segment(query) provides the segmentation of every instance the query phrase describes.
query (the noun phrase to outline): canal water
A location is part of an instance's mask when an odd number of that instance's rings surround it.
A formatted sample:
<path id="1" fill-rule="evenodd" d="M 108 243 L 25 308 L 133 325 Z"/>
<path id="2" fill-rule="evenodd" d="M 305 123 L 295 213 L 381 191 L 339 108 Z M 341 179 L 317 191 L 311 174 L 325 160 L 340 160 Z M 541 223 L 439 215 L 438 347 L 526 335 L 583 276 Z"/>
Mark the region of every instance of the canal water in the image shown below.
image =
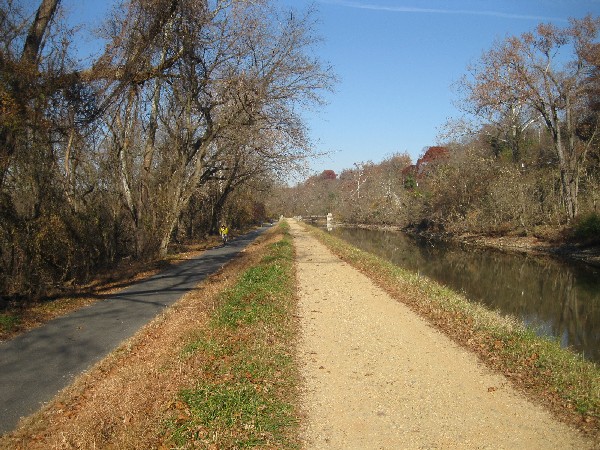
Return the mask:
<path id="1" fill-rule="evenodd" d="M 493 250 L 478 249 L 412 237 L 400 232 L 346 228 L 334 228 L 332 233 L 357 247 L 386 259 L 397 265 L 430 278 L 456 291 L 461 292 L 469 299 L 487 305 L 490 309 L 517 317 L 536 330 L 539 335 L 550 336 L 559 340 L 564 347 L 570 347 L 583 355 L 586 359 L 600 363 L 600 269 L 572 263 L 565 263 L 551 258 L 537 258 L 513 254 L 507 254 Z"/>

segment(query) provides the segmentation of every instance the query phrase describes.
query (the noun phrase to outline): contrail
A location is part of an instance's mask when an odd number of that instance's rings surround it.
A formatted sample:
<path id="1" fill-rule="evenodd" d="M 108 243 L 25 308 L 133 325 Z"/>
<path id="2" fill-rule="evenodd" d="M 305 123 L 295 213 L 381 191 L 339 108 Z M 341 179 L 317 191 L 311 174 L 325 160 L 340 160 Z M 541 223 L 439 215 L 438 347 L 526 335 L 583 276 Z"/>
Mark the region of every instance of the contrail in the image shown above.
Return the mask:
<path id="1" fill-rule="evenodd" d="M 561 21 L 566 22 L 567 20 L 562 18 L 506 13 L 495 11 L 460 10 L 442 9 L 423 8 L 403 6 L 388 6 L 372 4 L 364 4 L 353 1 L 341 0 L 319 0 L 323 3 L 332 4 L 350 8 L 380 11 L 384 11 L 402 13 L 440 14 L 457 15 L 464 15 L 487 16 L 501 18 L 523 20 L 546 21 Z"/>

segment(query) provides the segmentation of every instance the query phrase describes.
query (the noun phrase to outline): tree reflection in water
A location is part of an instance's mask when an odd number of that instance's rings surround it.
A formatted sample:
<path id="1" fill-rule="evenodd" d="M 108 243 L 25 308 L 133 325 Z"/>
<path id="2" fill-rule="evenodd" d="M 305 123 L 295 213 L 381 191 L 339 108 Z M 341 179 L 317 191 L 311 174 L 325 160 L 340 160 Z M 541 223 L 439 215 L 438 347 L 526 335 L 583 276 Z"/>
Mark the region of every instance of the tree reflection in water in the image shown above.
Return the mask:
<path id="1" fill-rule="evenodd" d="M 484 304 L 494 310 L 517 317 L 537 330 L 538 334 L 558 338 L 563 346 L 570 346 L 591 361 L 600 362 L 600 277 L 597 270 L 583 265 L 565 263 L 549 258 L 541 258 L 503 253 L 498 251 L 471 248 L 414 238 L 398 232 L 344 228 L 336 228 L 333 233 L 357 247 L 380 256 L 404 268 L 420 273 L 464 294 L 467 298 Z"/>

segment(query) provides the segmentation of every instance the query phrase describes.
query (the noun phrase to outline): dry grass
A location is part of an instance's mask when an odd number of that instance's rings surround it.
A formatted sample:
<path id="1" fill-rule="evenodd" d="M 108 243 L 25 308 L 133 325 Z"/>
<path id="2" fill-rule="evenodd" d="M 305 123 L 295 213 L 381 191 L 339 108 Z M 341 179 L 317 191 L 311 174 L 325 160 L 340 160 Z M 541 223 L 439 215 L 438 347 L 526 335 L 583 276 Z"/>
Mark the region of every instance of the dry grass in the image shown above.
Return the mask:
<path id="1" fill-rule="evenodd" d="M 165 448 L 165 422 L 180 414 L 181 403 L 176 400 L 181 390 L 193 385 L 202 370 L 200 361 L 194 358 L 181 358 L 182 350 L 189 341 L 190 336 L 196 335 L 208 326 L 208 319 L 218 303 L 221 292 L 232 285 L 239 273 L 256 264 L 264 254 L 267 244 L 279 238 L 272 232 L 268 232 L 220 272 L 201 284 L 202 289 L 194 290 L 122 345 L 112 354 L 80 377 L 38 413 L 24 420 L 16 431 L 0 438 L 0 448 L 13 449 L 106 448 L 130 449 L 151 448 Z"/>

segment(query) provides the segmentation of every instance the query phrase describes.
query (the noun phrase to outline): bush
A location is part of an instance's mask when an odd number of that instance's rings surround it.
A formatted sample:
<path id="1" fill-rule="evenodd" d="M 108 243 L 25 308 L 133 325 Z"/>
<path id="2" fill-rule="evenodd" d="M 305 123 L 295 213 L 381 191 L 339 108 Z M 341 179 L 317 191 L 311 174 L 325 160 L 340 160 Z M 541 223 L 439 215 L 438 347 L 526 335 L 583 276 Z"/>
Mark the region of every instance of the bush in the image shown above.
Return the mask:
<path id="1" fill-rule="evenodd" d="M 598 213 L 594 212 L 578 218 L 573 226 L 573 235 L 575 240 L 589 244 L 600 244 L 600 216 Z"/>

